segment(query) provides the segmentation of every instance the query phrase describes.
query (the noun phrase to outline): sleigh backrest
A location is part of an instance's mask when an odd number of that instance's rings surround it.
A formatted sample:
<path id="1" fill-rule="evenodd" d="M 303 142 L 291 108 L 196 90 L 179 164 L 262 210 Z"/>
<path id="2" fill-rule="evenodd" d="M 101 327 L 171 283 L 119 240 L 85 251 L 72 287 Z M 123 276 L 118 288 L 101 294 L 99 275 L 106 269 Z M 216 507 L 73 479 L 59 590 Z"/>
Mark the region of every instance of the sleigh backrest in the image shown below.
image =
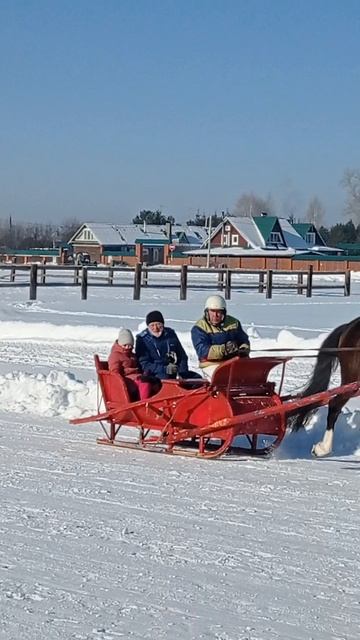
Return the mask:
<path id="1" fill-rule="evenodd" d="M 125 380 L 118 374 L 110 372 L 108 368 L 108 362 L 101 360 L 98 355 L 94 356 L 95 365 L 101 390 L 104 402 L 107 409 L 114 406 L 114 404 L 124 406 L 128 405 L 131 402 Z"/>
<path id="2" fill-rule="evenodd" d="M 278 365 L 284 364 L 289 358 L 277 357 L 268 357 L 246 358 L 235 357 L 219 366 L 215 371 L 212 380 L 212 386 L 219 388 L 227 388 L 235 386 L 239 388 L 254 387 L 264 385 L 267 381 L 268 376 L 271 369 Z"/>

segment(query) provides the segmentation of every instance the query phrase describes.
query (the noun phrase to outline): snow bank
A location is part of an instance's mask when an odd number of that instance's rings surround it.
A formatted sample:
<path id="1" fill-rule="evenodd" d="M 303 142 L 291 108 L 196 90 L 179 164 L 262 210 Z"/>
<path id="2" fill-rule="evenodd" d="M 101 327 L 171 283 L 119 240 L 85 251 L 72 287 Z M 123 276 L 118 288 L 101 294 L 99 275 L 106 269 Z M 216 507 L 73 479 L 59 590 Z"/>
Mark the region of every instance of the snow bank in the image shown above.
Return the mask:
<path id="1" fill-rule="evenodd" d="M 95 412 L 96 408 L 96 381 L 83 382 L 77 379 L 69 372 L 59 371 L 61 372 L 51 371 L 46 375 L 42 374 L 28 374 L 17 372 L 0 375 L 0 405 L 3 412 L 28 413 L 44 416 L 61 416 L 67 419 Z"/>
<path id="2" fill-rule="evenodd" d="M 0 341 L 11 341 L 62 342 L 89 342 L 94 344 L 107 342 L 112 343 L 116 337 L 119 327 L 103 327 L 95 325 L 58 325 L 46 322 L 35 323 L 19 321 L 2 321 L 0 324 Z"/>
<path id="3" fill-rule="evenodd" d="M 297 459 L 312 458 L 311 452 L 312 446 L 323 438 L 326 421 L 327 408 L 322 407 L 315 414 L 306 428 L 295 433 L 289 432 L 275 453 L 276 459 Z M 346 456 L 351 455 L 360 456 L 360 411 L 357 407 L 353 412 L 346 407 L 338 418 L 334 434 L 334 444 L 333 449 L 337 456 Z"/>

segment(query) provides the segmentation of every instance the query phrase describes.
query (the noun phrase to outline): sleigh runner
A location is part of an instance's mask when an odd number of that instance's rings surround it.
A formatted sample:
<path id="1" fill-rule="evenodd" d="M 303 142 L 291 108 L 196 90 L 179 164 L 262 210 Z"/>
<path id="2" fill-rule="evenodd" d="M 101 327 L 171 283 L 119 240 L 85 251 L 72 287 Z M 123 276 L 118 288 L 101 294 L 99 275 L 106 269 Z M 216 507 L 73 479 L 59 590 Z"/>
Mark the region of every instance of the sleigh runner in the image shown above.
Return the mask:
<path id="1" fill-rule="evenodd" d="M 360 394 L 360 382 L 354 382 L 302 398 L 280 395 L 288 357 L 233 358 L 221 364 L 215 372 L 211 382 L 203 380 L 163 380 L 160 392 L 146 400 L 131 402 L 124 378 L 109 371 L 106 361 L 101 361 L 96 354 L 95 363 L 101 396 L 97 414 L 82 418 L 70 420 L 73 425 L 91 422 L 100 422 L 105 435 L 97 440 L 99 444 L 207 458 L 215 458 L 227 453 L 258 455 L 267 454 L 280 444 L 286 432 L 287 417 L 302 408 L 325 405 L 338 396 L 354 396 Z M 275 391 L 275 383 L 268 381 L 268 375 L 273 368 L 282 364 L 282 374 L 279 391 Z M 132 429 L 137 435 L 136 440 L 123 437 L 123 427 Z M 100 412 L 100 404 L 104 406 L 104 411 Z"/>

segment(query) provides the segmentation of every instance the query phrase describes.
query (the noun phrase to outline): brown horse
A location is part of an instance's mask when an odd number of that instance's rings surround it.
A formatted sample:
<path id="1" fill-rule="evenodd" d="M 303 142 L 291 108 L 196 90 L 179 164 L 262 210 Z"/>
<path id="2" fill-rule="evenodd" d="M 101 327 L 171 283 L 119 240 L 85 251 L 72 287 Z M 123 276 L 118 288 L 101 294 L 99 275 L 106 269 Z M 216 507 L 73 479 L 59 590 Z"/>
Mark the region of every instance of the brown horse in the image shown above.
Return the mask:
<path id="1" fill-rule="evenodd" d="M 304 397 L 326 390 L 329 385 L 332 372 L 336 369 L 337 365 L 340 364 L 341 384 L 358 381 L 360 376 L 360 317 L 334 329 L 327 337 L 321 345 L 314 370 L 310 381 L 299 396 Z M 343 394 L 332 399 L 329 403 L 326 430 L 322 440 L 313 446 L 312 453 L 319 458 L 331 454 L 333 441 L 335 423 L 343 407 L 351 396 Z M 316 409 L 316 407 L 304 408 L 289 419 L 289 425 L 295 432 L 306 425 Z"/>

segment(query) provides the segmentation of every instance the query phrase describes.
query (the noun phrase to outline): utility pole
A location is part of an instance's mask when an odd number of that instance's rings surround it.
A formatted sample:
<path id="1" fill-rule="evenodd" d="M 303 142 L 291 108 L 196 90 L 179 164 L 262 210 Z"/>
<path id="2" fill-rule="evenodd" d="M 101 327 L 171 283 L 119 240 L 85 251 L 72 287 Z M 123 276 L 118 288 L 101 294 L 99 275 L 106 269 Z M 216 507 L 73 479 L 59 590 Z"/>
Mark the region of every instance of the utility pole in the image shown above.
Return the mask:
<path id="1" fill-rule="evenodd" d="M 9 247 L 14 248 L 14 229 L 12 220 L 12 216 L 10 213 L 9 218 L 9 228 L 8 241 Z"/>
<path id="2" fill-rule="evenodd" d="M 208 268 L 210 267 L 210 263 L 211 243 L 211 239 L 212 221 L 212 217 L 210 214 L 208 224 L 208 245 L 207 258 L 206 267 Z"/>
<path id="3" fill-rule="evenodd" d="M 222 215 L 221 232 L 221 247 L 224 247 L 224 227 L 225 213 L 226 212 L 222 211 Z"/>

